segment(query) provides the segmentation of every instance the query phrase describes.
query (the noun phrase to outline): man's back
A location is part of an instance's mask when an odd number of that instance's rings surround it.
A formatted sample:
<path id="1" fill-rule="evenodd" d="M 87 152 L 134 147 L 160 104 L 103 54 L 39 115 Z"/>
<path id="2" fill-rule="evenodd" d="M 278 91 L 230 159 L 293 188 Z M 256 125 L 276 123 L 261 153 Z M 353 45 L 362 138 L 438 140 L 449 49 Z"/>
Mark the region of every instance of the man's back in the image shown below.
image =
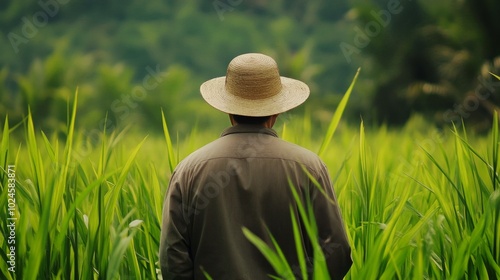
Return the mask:
<path id="1" fill-rule="evenodd" d="M 264 279 L 276 274 L 263 256 L 243 235 L 242 228 L 244 226 L 271 245 L 268 231 L 275 237 L 292 267 L 298 269 L 297 257 L 290 215 L 290 205 L 297 216 L 297 209 L 291 193 L 289 181 L 295 186 L 303 199 L 310 196 L 317 220 L 320 240 L 332 275 L 344 276 L 351 264 L 350 252 L 338 207 L 330 202 L 336 202 L 326 168 L 320 159 L 313 153 L 303 148 L 279 139 L 273 130 L 261 126 L 237 125 L 226 130 L 220 138 L 195 152 L 181 162 L 172 176 L 165 203 L 160 255 L 163 276 L 169 279 L 204 279 L 203 270 L 215 279 Z M 305 231 L 301 229 L 305 251 L 312 262 L 312 251 Z M 307 172 L 317 180 L 329 197 L 325 197 L 309 178 Z M 297 269 L 295 277 L 299 278 L 300 273 Z"/>

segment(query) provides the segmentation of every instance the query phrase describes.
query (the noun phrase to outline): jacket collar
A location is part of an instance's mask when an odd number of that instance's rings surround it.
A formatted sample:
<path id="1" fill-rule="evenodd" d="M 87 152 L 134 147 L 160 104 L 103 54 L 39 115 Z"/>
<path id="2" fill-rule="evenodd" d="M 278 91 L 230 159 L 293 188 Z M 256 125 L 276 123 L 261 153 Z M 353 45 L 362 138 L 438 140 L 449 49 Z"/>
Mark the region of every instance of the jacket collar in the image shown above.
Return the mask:
<path id="1" fill-rule="evenodd" d="M 221 137 L 231 134 L 246 133 L 258 133 L 270 135 L 275 137 L 279 137 L 278 136 L 275 130 L 268 128 L 265 127 L 261 125 L 236 124 L 238 125 L 236 125 L 225 129 L 221 135 Z"/>

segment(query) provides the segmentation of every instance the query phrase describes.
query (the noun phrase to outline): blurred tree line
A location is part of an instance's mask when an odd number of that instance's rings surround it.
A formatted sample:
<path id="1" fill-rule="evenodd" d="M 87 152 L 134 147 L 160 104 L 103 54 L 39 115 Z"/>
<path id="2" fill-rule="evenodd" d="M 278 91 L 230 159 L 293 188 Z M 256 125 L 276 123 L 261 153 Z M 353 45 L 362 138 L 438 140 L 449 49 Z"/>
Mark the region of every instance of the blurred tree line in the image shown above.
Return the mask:
<path id="1" fill-rule="evenodd" d="M 203 128 L 225 121 L 225 116 L 216 112 L 203 102 L 198 92 L 199 85 L 207 79 L 224 75 L 228 62 L 237 55 L 246 52 L 262 52 L 273 56 L 280 66 L 281 74 L 303 80 L 311 86 L 312 94 L 309 104 L 315 120 L 326 120 L 359 67 L 363 68 L 347 117 L 357 122 L 361 116 L 368 121 L 402 124 L 414 113 L 422 113 L 434 122 L 447 123 L 464 119 L 480 124 L 488 121 L 500 102 L 496 94 L 499 86 L 488 72 L 499 73 L 499 2 L 484 0 L 445 1 L 375 0 L 304 1 L 232 0 L 197 1 L 81 0 L 8 0 L 0 2 L 0 116 L 9 115 L 10 122 L 19 123 L 26 115 L 29 107 L 38 126 L 45 130 L 58 130 L 65 125 L 68 100 L 72 100 L 78 87 L 78 124 L 91 132 L 129 126 L 158 131 L 161 107 L 175 130 L 188 132 L 193 122 Z"/>
<path id="2" fill-rule="evenodd" d="M 388 1 L 376 0 L 358 8 L 355 16 L 360 22 L 364 32 L 371 41 L 366 48 L 367 58 L 371 63 L 370 75 L 375 80 L 373 98 L 374 114 L 378 119 L 393 123 L 403 123 L 415 112 L 421 113 L 429 119 L 439 124 L 447 124 L 454 122 L 460 125 L 462 120 L 466 123 L 472 124 L 474 129 L 481 131 L 487 130 L 491 125 L 492 115 L 498 111 L 500 103 L 500 82 L 490 73 L 500 74 L 500 17 L 497 16 L 500 11 L 500 1 L 472 0 L 457 1 L 451 0 L 433 1 L 429 0 L 415 1 Z M 379 33 L 372 23 L 377 22 L 380 29 Z M 370 32 L 379 34 L 370 38 Z"/>

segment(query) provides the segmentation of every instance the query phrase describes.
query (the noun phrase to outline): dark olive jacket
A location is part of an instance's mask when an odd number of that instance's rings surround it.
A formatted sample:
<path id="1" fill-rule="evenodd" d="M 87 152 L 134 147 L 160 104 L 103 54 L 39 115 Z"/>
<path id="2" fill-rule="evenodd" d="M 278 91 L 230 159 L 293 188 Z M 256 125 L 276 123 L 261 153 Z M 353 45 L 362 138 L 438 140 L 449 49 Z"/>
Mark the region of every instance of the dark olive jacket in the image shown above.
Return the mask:
<path id="1" fill-rule="evenodd" d="M 294 185 L 304 202 L 308 196 L 312 203 L 317 224 L 319 238 L 332 279 L 341 279 L 348 271 L 352 263 L 350 255 L 351 250 L 347 240 L 342 218 L 326 167 L 317 155 L 301 147 L 279 139 L 274 130 L 260 126 L 236 125 L 224 131 L 221 137 L 191 154 L 179 164 L 173 174 L 165 197 L 160 245 L 160 262 L 163 279 L 206 279 L 203 270 L 214 279 L 270 279 L 269 275 L 292 279 L 301 277 L 291 219 L 290 208 L 298 218 L 298 210 L 290 188 L 290 182 Z M 271 245 L 269 231 L 273 235 L 289 262 L 295 275 L 277 275 L 260 252 L 247 239 L 241 230 L 245 227 Z M 308 268 L 312 270 L 312 249 L 305 229 L 300 226 L 303 248 L 307 255 Z M 314 184 L 315 179 L 320 187 Z"/>

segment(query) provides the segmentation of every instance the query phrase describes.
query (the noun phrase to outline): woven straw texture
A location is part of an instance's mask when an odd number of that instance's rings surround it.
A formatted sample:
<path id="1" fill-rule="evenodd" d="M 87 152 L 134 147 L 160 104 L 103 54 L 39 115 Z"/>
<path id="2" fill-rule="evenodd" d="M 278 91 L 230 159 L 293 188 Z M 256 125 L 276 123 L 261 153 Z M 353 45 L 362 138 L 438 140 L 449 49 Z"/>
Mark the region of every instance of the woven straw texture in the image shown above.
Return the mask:
<path id="1" fill-rule="evenodd" d="M 304 83 L 294 79 L 280 76 L 278 67 L 276 63 L 271 57 L 257 53 L 250 53 L 235 57 L 228 65 L 226 76 L 215 78 L 207 81 L 201 85 L 200 91 L 205 101 L 215 108 L 226 113 L 247 116 L 267 116 L 282 113 L 298 106 L 304 102 L 309 96 L 309 87 Z"/>

